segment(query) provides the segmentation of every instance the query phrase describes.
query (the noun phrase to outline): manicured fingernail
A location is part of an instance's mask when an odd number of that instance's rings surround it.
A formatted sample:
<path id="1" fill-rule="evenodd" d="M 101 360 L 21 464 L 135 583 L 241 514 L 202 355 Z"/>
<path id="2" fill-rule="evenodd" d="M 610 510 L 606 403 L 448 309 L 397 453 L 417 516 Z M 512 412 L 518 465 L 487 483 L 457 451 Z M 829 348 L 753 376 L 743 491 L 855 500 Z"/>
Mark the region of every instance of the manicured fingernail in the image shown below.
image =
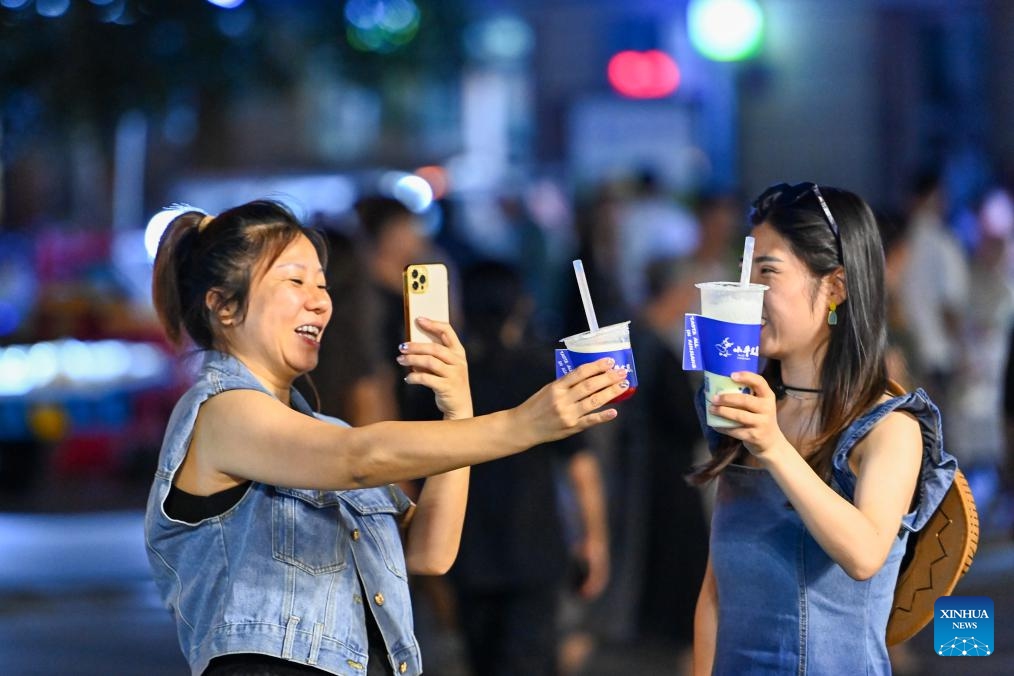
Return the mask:
<path id="1" fill-rule="evenodd" d="M 630 385 L 629 380 L 625 380 L 618 384 L 619 385 L 621 389 L 627 389 Z"/>
<path id="2" fill-rule="evenodd" d="M 611 368 L 615 365 L 615 359 L 611 358 L 607 358 L 607 365 L 610 369 Z"/>
<path id="3" fill-rule="evenodd" d="M 398 347 L 399 351 L 403 351 L 402 352 L 406 351 L 408 347 L 408 343 L 400 343 Z"/>
<path id="4" fill-rule="evenodd" d="M 399 364 L 403 364 L 407 363 L 407 357 L 404 355 L 399 355 L 396 359 L 396 360 Z"/>

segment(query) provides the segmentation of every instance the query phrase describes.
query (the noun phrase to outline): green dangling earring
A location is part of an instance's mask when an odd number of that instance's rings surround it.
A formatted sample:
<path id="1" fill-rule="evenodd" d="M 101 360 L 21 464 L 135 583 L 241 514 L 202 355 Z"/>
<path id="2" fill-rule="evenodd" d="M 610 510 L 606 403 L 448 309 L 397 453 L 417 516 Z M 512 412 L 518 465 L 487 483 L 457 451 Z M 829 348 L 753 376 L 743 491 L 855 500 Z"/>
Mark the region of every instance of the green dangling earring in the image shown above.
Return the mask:
<path id="1" fill-rule="evenodd" d="M 829 311 L 827 319 L 828 326 L 836 326 L 838 322 L 838 317 L 836 312 L 837 304 L 833 300 L 829 304 Z"/>

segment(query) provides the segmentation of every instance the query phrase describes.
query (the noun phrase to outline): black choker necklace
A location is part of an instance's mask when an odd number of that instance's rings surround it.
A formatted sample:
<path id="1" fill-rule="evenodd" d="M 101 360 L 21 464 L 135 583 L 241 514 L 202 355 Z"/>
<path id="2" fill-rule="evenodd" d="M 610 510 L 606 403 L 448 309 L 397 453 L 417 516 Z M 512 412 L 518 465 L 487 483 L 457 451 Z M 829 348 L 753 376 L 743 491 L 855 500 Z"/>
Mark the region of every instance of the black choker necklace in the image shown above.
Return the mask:
<path id="1" fill-rule="evenodd" d="M 808 388 L 798 387 L 782 383 L 778 383 L 772 387 L 777 399 L 783 399 L 790 391 L 814 394 L 821 394 L 823 389 L 815 388 Z"/>

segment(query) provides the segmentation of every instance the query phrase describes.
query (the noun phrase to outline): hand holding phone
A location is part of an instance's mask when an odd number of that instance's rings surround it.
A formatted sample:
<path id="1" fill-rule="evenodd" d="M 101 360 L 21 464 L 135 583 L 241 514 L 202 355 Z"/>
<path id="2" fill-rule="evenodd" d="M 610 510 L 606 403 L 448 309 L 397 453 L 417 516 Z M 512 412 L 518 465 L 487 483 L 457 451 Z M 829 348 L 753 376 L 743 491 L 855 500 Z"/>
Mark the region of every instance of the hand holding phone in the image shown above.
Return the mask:
<path id="1" fill-rule="evenodd" d="M 408 342 L 438 342 L 434 336 L 422 330 L 415 321 L 419 316 L 443 322 L 449 322 L 449 306 L 448 275 L 446 266 L 440 263 L 408 264 L 403 274 L 404 286 L 403 290 L 405 321 L 405 334 Z"/>

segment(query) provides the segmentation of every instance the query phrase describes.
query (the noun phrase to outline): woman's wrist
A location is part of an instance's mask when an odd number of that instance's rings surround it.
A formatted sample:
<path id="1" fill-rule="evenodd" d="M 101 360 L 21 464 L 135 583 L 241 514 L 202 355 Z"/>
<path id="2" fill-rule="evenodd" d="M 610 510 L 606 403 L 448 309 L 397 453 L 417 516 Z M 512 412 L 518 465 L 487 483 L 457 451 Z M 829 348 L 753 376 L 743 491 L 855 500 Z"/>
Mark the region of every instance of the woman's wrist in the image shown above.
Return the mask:
<path id="1" fill-rule="evenodd" d="M 776 443 L 764 450 L 759 450 L 753 454 L 761 466 L 769 471 L 784 461 L 784 459 L 799 455 L 794 447 L 783 437 L 780 441 Z"/>
<path id="2" fill-rule="evenodd" d="M 460 420 L 474 417 L 474 411 L 470 403 L 467 407 L 463 407 L 455 411 L 445 413 L 444 420 Z"/>

